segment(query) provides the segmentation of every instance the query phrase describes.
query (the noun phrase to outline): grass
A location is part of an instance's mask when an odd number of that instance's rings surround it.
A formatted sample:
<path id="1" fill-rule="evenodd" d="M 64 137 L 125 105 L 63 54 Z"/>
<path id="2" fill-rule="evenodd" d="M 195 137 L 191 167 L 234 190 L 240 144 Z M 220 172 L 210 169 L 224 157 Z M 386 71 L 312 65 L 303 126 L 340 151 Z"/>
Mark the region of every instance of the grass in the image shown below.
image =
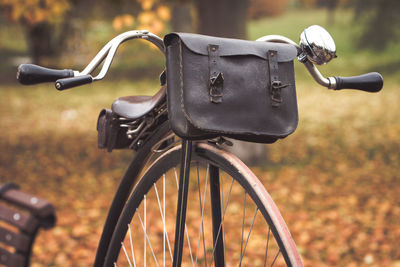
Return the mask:
<path id="1" fill-rule="evenodd" d="M 384 73 L 386 87 L 379 94 L 370 94 L 354 91 L 332 92 L 320 87 L 314 83 L 301 65 L 296 63 L 297 84 L 300 120 L 298 129 L 293 135 L 270 146 L 268 155 L 269 165 L 254 170 L 274 198 L 287 222 L 307 266 L 400 266 L 400 251 L 397 244 L 400 237 L 398 222 L 400 215 L 399 189 L 400 149 L 400 107 L 397 102 L 400 96 L 396 69 L 387 68 Z M 102 225 L 115 188 L 132 156 L 132 151 L 116 151 L 111 154 L 97 149 L 95 128 L 98 111 L 105 107 L 109 107 L 114 99 L 122 95 L 152 94 L 158 89 L 157 80 L 140 79 L 136 81 L 120 78 L 62 92 L 55 91 L 52 85 L 22 87 L 10 82 L 0 86 L 0 170 L 0 183 L 11 181 L 18 183 L 26 191 L 38 194 L 56 204 L 59 220 L 56 228 L 52 231 L 41 233 L 37 241 L 33 266 L 89 266 L 92 262 Z M 339 58 L 320 69 L 323 73 L 335 75 L 353 75 L 362 73 L 379 66 L 395 66 L 399 58 L 396 45 L 376 55 L 367 51 L 360 52 L 352 46 L 357 29 L 347 26 L 351 24 L 350 12 L 336 13 L 336 24 L 326 26 L 326 13 L 322 10 L 290 11 L 282 17 L 265 19 L 248 23 L 251 40 L 266 34 L 281 34 L 297 40 L 300 32 L 308 25 L 319 24 L 325 26 L 334 36 L 338 49 Z M 148 61 L 154 51 L 133 46 L 124 50 L 115 68 L 132 70 L 131 57 L 135 57 L 135 61 L 143 72 L 156 61 Z M 1 44 L 1 54 L 11 51 L 18 55 L 24 55 L 24 45 L 11 40 Z M 128 73 L 114 75 L 122 75 L 139 77 Z"/>

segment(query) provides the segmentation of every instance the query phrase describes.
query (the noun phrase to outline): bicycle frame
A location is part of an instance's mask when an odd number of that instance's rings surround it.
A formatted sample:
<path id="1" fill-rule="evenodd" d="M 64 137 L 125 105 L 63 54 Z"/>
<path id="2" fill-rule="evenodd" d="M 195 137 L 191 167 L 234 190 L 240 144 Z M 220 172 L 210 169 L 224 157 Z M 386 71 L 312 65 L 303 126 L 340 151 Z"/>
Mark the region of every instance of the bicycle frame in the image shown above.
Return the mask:
<path id="1" fill-rule="evenodd" d="M 105 258 L 113 232 L 126 202 L 134 186 L 138 180 L 138 176 L 142 170 L 145 164 L 152 154 L 154 145 L 160 144 L 160 140 L 164 140 L 170 131 L 167 120 L 161 124 L 156 126 L 157 129 L 142 147 L 138 149 L 137 153 L 128 168 L 116 192 L 109 211 L 103 230 L 96 255 L 94 266 L 99 267 L 103 266 Z M 96 56 L 83 71 L 79 73 L 75 73 L 75 76 L 88 75 L 98 67 L 105 58 L 103 67 L 98 75 L 92 81 L 102 80 L 111 64 L 113 58 L 118 47 L 121 43 L 131 39 L 140 38 L 147 40 L 153 43 L 164 53 L 164 46 L 162 40 L 158 37 L 146 31 L 131 31 L 120 35 L 111 40 Z M 309 61 L 299 46 L 291 40 L 283 36 L 277 35 L 269 35 L 257 39 L 257 41 L 288 43 L 295 46 L 298 50 L 299 61 L 304 64 L 311 75 L 318 83 L 330 89 L 336 89 L 336 78 L 332 77 L 325 78 L 313 63 Z M 219 225 L 221 218 L 217 218 L 220 213 L 220 210 L 213 210 L 213 225 Z M 177 229 L 176 238 L 183 242 L 182 237 L 179 237 L 178 229 L 180 225 L 184 224 L 184 218 L 181 222 L 177 217 Z M 174 250 L 174 261 L 180 258 L 179 251 Z M 184 168 L 182 167 L 180 180 L 185 177 Z M 220 197 L 213 193 L 215 200 Z M 214 188 L 213 192 L 219 192 L 218 188 Z M 180 192 L 180 198 L 184 196 L 184 192 Z M 223 250 L 223 247 L 218 247 L 217 250 Z M 216 232 L 212 237 L 217 238 Z M 225 261 L 216 257 L 216 260 Z M 182 166 L 186 166 L 186 163 L 182 163 Z M 185 144 L 189 141 L 184 141 Z"/>
<path id="2" fill-rule="evenodd" d="M 139 180 L 139 176 L 149 159 L 158 152 L 165 142 L 174 136 L 171 132 L 168 119 L 164 116 L 150 127 L 154 130 L 149 132 L 150 136 L 138 148 L 136 153 L 120 183 L 110 207 L 99 243 L 94 264 L 95 267 L 100 267 L 104 265 L 105 259 L 114 231 L 132 191 Z M 37 71 L 37 66 L 30 66 L 27 70 L 19 69 L 18 78 L 23 84 L 33 84 L 42 82 L 53 81 L 55 77 L 60 77 L 56 82 L 56 88 L 61 90 L 91 82 L 102 80 L 105 76 L 120 44 L 131 39 L 142 39 L 150 41 L 158 47 L 162 53 L 166 53 L 162 39 L 147 31 L 129 31 L 119 35 L 106 44 L 98 53 L 82 72 L 69 70 L 65 71 L 56 71 L 52 77 L 48 72 L 54 70 L 40 70 L 36 76 L 37 80 L 29 80 L 31 73 Z M 326 78 L 320 73 L 303 48 L 287 38 L 279 35 L 267 35 L 256 40 L 259 41 L 287 43 L 297 47 L 299 61 L 303 63 L 314 79 L 320 84 L 330 89 L 357 89 L 372 92 L 377 92 L 382 88 L 383 79 L 377 72 L 354 77 L 330 77 Z M 178 266 L 183 253 L 178 249 L 182 247 L 186 207 L 186 198 L 192 142 L 187 140 L 182 140 L 182 159 L 178 200 L 178 207 L 175 236 L 175 244 L 173 265 Z M 215 263 L 223 263 L 225 259 L 221 256 L 224 249 L 221 234 L 219 237 L 216 229 L 221 223 L 220 195 L 219 183 L 213 183 L 213 180 L 218 180 L 217 170 L 210 166 L 211 199 L 218 204 L 212 206 L 213 243 L 218 244 L 215 249 Z M 105 61 L 98 75 L 93 78 L 90 74 Z M 63 87 L 61 82 L 67 80 L 70 85 Z M 216 146 L 217 151 L 221 150 Z M 307 44 L 311 46 L 316 44 Z"/>

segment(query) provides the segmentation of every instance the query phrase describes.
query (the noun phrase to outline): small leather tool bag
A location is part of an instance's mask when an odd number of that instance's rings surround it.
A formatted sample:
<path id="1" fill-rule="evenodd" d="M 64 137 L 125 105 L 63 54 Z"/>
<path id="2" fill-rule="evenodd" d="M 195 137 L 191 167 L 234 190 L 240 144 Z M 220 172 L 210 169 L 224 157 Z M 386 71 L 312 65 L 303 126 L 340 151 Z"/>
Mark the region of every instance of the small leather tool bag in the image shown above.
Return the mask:
<path id="1" fill-rule="evenodd" d="M 172 33 L 165 36 L 164 41 L 166 47 L 167 93 L 168 112 L 172 130 L 179 136 L 186 139 L 204 139 L 224 136 L 247 141 L 263 143 L 272 143 L 293 133 L 297 126 L 298 116 L 293 61 L 297 54 L 297 49 L 292 45 L 277 43 L 249 41 L 183 33 Z"/>
<path id="2" fill-rule="evenodd" d="M 108 152 L 112 152 L 113 149 L 121 149 L 128 148 L 132 141 L 132 140 L 128 139 L 126 132 L 126 128 L 121 128 L 118 122 L 118 118 L 111 110 L 107 109 L 102 109 L 98 117 L 97 125 L 98 137 L 98 147 L 102 149 L 107 149 Z"/>

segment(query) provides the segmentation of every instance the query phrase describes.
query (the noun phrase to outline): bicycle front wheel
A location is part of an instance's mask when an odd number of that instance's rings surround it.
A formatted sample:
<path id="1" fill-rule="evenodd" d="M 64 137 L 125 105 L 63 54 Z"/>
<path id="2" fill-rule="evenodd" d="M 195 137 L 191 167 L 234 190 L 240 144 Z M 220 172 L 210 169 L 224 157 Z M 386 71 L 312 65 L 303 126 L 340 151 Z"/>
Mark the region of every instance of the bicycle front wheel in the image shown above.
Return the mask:
<path id="1" fill-rule="evenodd" d="M 282 217 L 273 201 L 259 180 L 241 161 L 231 154 L 206 143 L 198 143 L 193 148 L 188 195 L 184 243 L 182 249 L 182 266 L 303 266 L 294 242 Z M 127 203 L 119 220 L 106 256 L 106 266 L 172 266 L 175 232 L 177 199 L 181 149 L 179 145 L 169 150 L 159 157 L 147 170 L 135 188 Z"/>

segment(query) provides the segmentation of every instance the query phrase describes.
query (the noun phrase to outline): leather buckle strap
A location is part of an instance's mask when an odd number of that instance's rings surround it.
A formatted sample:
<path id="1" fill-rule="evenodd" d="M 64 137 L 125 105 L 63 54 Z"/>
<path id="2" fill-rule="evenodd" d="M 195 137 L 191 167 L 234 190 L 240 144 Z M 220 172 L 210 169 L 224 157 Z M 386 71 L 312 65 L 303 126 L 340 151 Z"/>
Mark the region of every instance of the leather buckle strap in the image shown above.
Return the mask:
<path id="1" fill-rule="evenodd" d="M 210 101 L 214 103 L 220 103 L 222 102 L 223 92 L 223 83 L 224 79 L 223 74 L 219 69 L 218 63 L 219 53 L 219 46 L 210 44 L 208 47 L 209 63 L 210 78 L 209 85 L 209 89 Z"/>
<path id="2" fill-rule="evenodd" d="M 281 89 L 287 87 L 288 85 L 289 84 L 283 85 L 280 80 L 279 75 L 279 67 L 277 59 L 277 51 L 271 50 L 270 49 L 267 53 L 268 57 L 269 70 L 270 80 L 270 89 L 271 105 L 274 107 L 279 107 L 282 102 Z"/>

